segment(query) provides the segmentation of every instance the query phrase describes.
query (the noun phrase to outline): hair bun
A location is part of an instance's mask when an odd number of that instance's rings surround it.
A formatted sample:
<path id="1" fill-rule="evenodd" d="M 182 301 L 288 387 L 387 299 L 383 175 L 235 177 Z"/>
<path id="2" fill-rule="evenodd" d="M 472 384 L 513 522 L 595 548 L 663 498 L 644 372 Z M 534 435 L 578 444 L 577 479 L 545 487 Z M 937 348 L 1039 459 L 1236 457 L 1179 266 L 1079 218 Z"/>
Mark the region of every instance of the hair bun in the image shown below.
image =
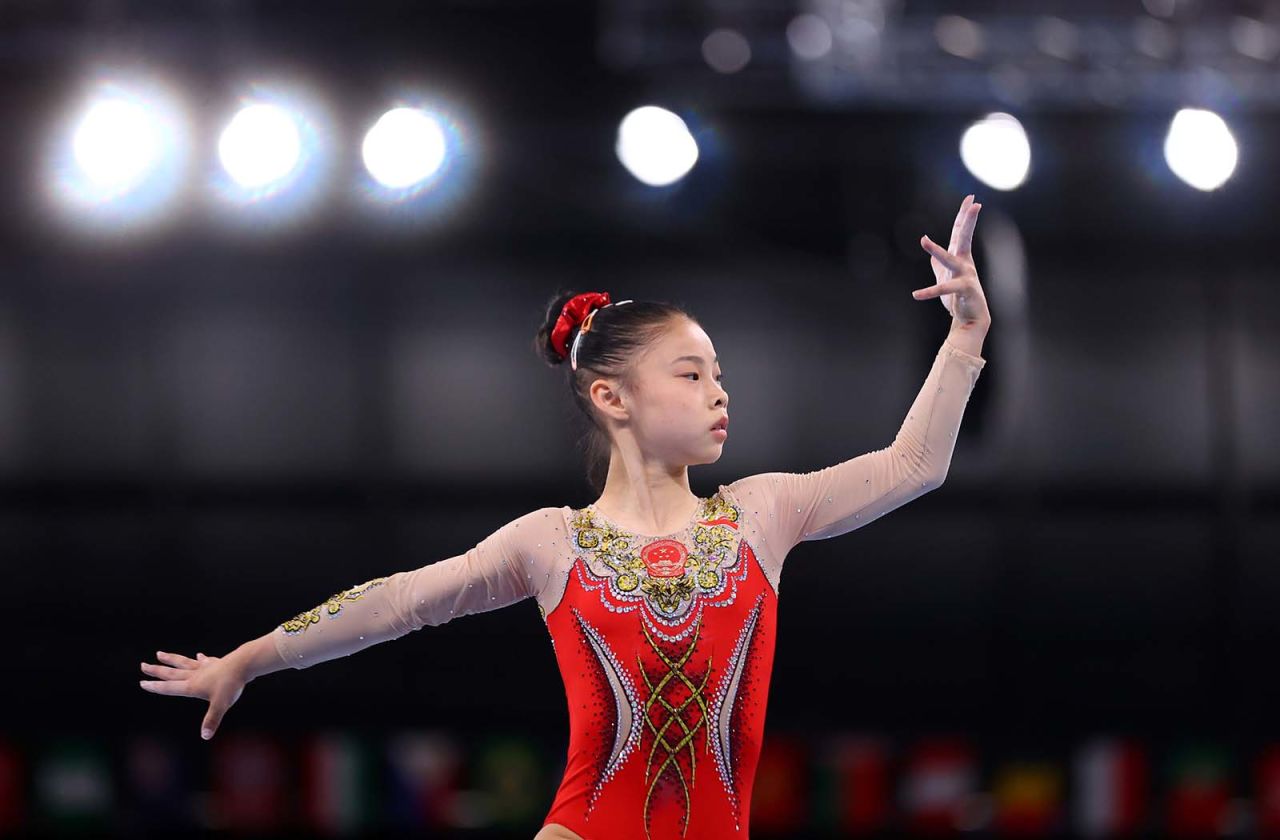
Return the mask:
<path id="1" fill-rule="evenodd" d="M 575 290 L 562 290 L 553 297 L 548 304 L 544 315 L 543 322 L 536 334 L 534 344 L 535 351 L 548 365 L 557 366 L 566 362 L 568 358 L 567 353 L 562 356 L 552 342 L 552 334 L 566 304 L 578 294 Z"/>
<path id="2" fill-rule="evenodd" d="M 594 312 L 610 303 L 610 296 L 608 292 L 585 292 L 573 296 L 564 305 L 551 330 L 550 340 L 553 350 L 564 359 L 570 355 L 570 336 L 575 328 L 581 331 L 589 330 L 589 323 Z"/>

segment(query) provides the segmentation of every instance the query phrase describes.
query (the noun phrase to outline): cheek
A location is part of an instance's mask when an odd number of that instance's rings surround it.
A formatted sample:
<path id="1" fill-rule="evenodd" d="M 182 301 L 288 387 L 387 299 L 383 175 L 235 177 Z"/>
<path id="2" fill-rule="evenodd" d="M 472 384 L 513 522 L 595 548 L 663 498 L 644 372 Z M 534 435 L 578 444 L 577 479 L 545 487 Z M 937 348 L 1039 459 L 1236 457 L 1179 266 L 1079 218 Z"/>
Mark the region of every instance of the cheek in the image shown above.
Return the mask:
<path id="1" fill-rule="evenodd" d="M 652 392 L 643 409 L 643 422 L 659 436 L 683 436 L 698 412 L 698 404 L 690 389 L 681 390 L 677 388 Z"/>

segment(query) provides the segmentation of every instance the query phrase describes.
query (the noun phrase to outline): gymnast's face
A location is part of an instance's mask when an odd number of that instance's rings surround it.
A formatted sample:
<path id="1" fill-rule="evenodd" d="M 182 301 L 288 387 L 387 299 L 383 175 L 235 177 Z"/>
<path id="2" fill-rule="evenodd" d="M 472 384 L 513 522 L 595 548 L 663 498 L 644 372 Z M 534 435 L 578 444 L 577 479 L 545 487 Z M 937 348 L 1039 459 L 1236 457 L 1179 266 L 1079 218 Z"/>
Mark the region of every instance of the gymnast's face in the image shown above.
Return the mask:
<path id="1" fill-rule="evenodd" d="M 708 463 L 718 461 L 728 432 L 712 430 L 728 413 L 728 395 L 721 383 L 722 374 L 711 339 L 698 324 L 685 318 L 678 318 L 648 345 L 635 361 L 626 385 L 620 391 L 615 429 L 629 432 L 643 452 L 673 466 Z"/>

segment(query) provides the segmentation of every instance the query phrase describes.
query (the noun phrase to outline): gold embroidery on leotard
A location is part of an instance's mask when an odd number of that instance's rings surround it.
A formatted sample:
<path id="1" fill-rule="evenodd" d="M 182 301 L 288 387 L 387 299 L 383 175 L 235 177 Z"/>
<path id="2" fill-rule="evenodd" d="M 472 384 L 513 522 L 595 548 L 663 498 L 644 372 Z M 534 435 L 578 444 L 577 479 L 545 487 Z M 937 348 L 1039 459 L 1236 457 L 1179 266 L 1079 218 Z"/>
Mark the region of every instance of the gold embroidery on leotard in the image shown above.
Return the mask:
<path id="1" fill-rule="evenodd" d="M 659 610 L 666 614 L 674 613 L 682 602 L 691 598 L 694 584 L 694 580 L 689 574 L 674 578 L 661 578 L 645 577 L 641 583 L 641 591 L 643 595 L 656 605 Z"/>
<path id="2" fill-rule="evenodd" d="M 734 527 L 739 520 L 739 511 L 718 492 L 701 502 L 692 535 L 693 546 L 686 560 L 685 574 L 674 577 L 656 577 L 649 574 L 637 545 L 638 537 L 597 518 L 586 508 L 575 510 L 571 520 L 576 545 L 614 572 L 613 582 L 620 593 L 641 595 L 660 615 L 674 616 L 700 592 L 713 592 L 721 586 L 723 579 L 722 565 L 732 564 L 739 536 Z"/>
<path id="3" fill-rule="evenodd" d="M 739 515 L 738 510 L 724 498 L 722 493 L 718 492 L 704 501 L 699 520 L 703 522 L 712 522 L 722 520 L 727 520 L 737 523 Z"/>
<path id="4" fill-rule="evenodd" d="M 677 661 L 669 657 L 649 632 L 648 628 L 642 624 L 646 639 L 659 661 L 669 669 L 656 683 L 652 682 L 641 658 L 637 655 L 640 673 L 649 692 L 644 702 L 644 719 L 654 736 L 654 740 L 646 765 L 646 779 L 649 783 L 644 806 L 644 821 L 648 838 L 648 813 L 652 794 L 667 766 L 674 766 L 685 800 L 685 814 L 684 823 L 687 828 L 691 810 L 691 801 L 689 790 L 696 782 L 696 752 L 693 742 L 698 731 L 706 726 L 708 708 L 703 693 L 712 673 L 710 662 L 700 684 L 695 684 L 683 669 L 695 650 L 700 632 L 700 623 L 692 639 Z M 673 680 L 677 680 L 687 688 L 689 695 L 677 706 L 672 706 L 663 692 Z M 686 748 L 690 759 L 690 774 L 687 783 L 677 755 Z M 650 712 L 656 702 L 668 713 L 660 729 L 657 725 Z M 690 726 L 681 713 L 695 702 L 699 711 L 697 720 Z M 667 730 L 677 723 L 684 732 L 674 744 L 667 740 Z M 665 752 L 660 766 L 654 771 L 654 757 L 660 746 Z"/>
<path id="5" fill-rule="evenodd" d="M 331 617 L 338 615 L 342 608 L 343 602 L 355 601 L 370 589 L 383 584 L 388 578 L 379 577 L 332 595 L 325 602 L 299 614 L 293 618 L 283 622 L 281 626 L 287 634 L 295 635 L 304 632 L 309 626 L 320 621 L 322 608 Z"/>
<path id="6" fill-rule="evenodd" d="M 616 529 L 604 522 L 597 522 L 589 510 L 583 509 L 576 512 L 572 522 L 576 535 L 575 539 L 579 547 L 591 551 L 596 558 L 615 571 L 617 587 L 625 592 L 634 591 L 640 584 L 639 575 L 644 569 L 644 563 L 634 551 L 632 535 Z"/>

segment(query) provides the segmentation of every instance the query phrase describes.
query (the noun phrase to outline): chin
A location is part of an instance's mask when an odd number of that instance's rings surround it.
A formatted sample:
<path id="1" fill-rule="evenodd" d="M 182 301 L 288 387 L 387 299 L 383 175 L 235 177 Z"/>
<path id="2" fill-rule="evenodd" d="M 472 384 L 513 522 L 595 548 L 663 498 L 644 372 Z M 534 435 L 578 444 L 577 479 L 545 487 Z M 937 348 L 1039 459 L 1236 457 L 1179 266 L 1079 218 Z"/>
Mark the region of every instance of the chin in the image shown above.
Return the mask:
<path id="1" fill-rule="evenodd" d="M 698 463 L 705 464 L 714 463 L 719 460 L 723 452 L 723 445 L 720 445 L 715 448 L 714 454 L 707 458 L 698 462 Z"/>

